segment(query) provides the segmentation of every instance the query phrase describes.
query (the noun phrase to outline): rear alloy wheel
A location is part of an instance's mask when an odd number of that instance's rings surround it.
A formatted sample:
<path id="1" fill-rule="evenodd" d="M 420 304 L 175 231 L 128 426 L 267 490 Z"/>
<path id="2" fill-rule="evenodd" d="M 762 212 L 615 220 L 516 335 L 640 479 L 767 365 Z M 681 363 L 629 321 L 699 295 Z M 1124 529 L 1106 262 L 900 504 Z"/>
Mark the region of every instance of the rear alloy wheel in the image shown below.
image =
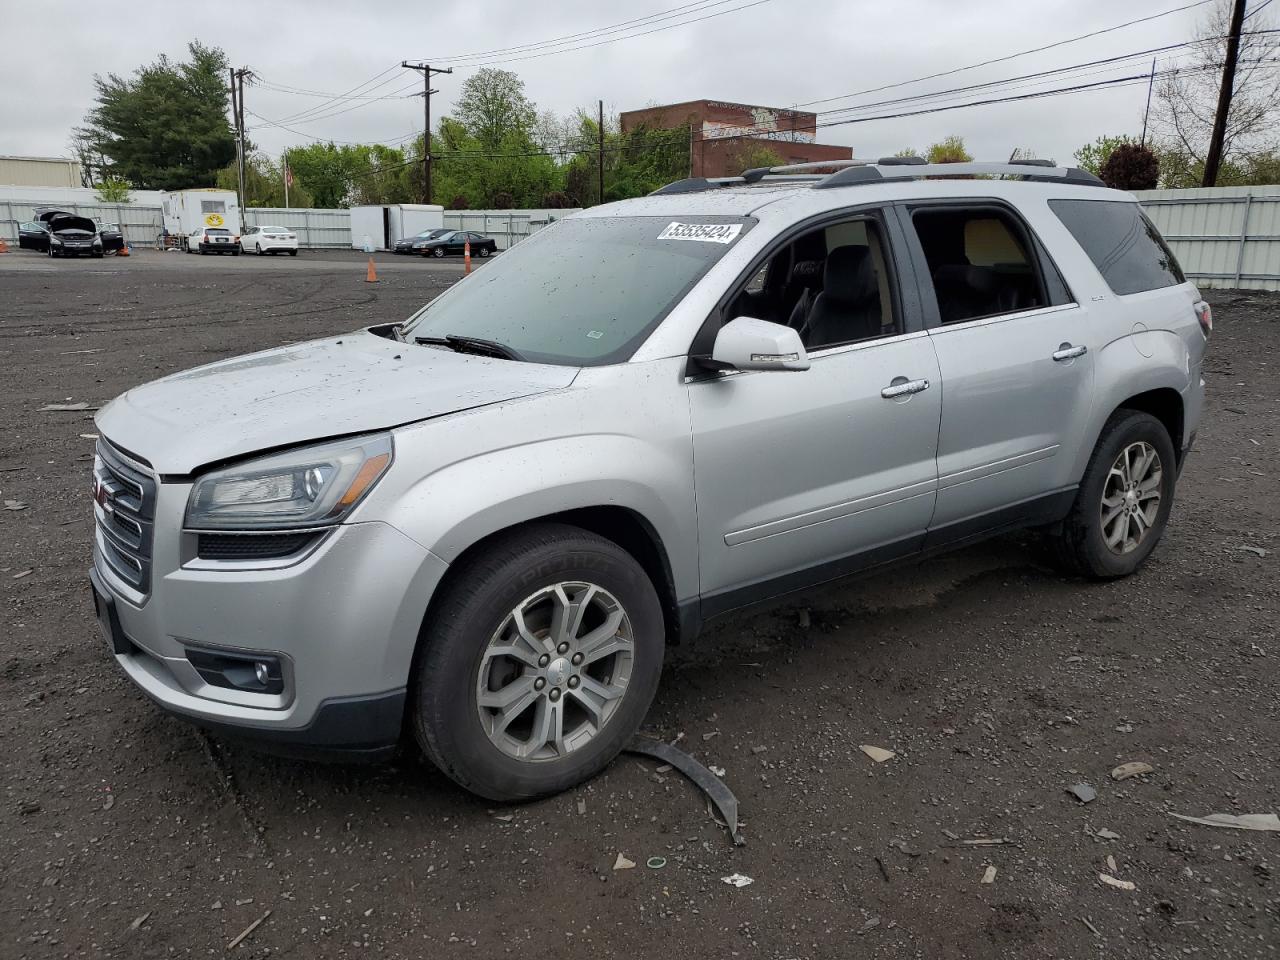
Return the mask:
<path id="1" fill-rule="evenodd" d="M 478 256 L 481 258 L 486 258 L 490 256 L 490 251 L 488 247 L 480 247 L 478 251 Z"/>
<path id="2" fill-rule="evenodd" d="M 443 258 L 446 253 L 445 249 L 442 247 L 437 247 L 432 250 L 432 255 L 437 258 Z"/>
<path id="3" fill-rule="evenodd" d="M 611 541 L 568 525 L 546 524 L 509 534 L 455 571 L 425 628 L 414 697 L 414 729 L 424 751 L 447 775 L 466 788 L 492 800 L 521 800 L 558 792 L 589 778 L 610 762 L 639 728 L 658 684 L 665 641 L 663 617 L 654 587 L 636 560 Z"/>
<path id="4" fill-rule="evenodd" d="M 1069 571 L 1098 579 L 1125 576 L 1135 571 L 1155 548 L 1165 528 L 1172 505 L 1176 475 L 1176 453 L 1166 428 L 1157 418 L 1140 411 L 1122 409 L 1116 412 L 1104 427 L 1076 495 L 1076 499 L 1055 540 L 1056 553 Z"/>

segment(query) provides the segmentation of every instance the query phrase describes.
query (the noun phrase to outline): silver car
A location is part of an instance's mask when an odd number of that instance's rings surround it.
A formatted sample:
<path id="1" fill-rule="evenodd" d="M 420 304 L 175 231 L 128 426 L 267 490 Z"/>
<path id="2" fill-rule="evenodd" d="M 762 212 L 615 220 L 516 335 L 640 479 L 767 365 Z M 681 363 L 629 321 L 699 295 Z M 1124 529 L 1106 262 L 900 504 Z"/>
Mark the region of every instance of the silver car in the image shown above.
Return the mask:
<path id="1" fill-rule="evenodd" d="M 1044 529 L 1071 570 L 1093 579 L 1131 574 L 1158 544 L 1201 411 L 1210 312 L 1134 199 L 1075 169 L 1015 164 L 926 165 L 895 159 L 815 174 L 803 166 L 672 184 L 649 197 L 591 208 L 536 234 L 405 321 L 211 364 L 130 390 L 98 413 L 93 594 L 103 629 L 119 667 L 161 707 L 216 731 L 286 748 L 382 757 L 409 735 L 456 782 L 491 799 L 520 799 L 561 790 L 603 769 L 639 728 L 656 690 L 666 645 L 692 636 L 711 618 L 830 580 L 1024 526 Z"/>

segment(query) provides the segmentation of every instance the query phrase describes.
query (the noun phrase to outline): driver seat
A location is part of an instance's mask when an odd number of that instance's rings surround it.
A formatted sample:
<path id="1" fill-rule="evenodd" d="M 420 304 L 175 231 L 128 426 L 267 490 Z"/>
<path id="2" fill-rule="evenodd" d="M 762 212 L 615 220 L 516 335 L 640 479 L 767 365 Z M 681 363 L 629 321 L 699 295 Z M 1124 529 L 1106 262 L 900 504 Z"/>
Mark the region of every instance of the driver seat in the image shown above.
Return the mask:
<path id="1" fill-rule="evenodd" d="M 807 350 L 878 336 L 881 332 L 880 293 L 870 247 L 847 244 L 829 251 L 825 265 L 823 289 L 815 298 L 800 332 Z"/>

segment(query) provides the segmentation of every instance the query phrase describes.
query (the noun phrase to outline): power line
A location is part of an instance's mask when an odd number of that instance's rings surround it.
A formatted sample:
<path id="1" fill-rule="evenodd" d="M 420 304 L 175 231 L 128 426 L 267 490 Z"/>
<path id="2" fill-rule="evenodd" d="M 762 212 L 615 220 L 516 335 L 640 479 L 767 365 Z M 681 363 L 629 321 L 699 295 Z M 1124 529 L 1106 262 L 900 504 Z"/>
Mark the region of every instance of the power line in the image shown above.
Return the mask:
<path id="1" fill-rule="evenodd" d="M 501 54 L 525 52 L 536 49 L 623 30 L 629 28 L 676 17 L 732 2 L 735 0 L 698 0 L 698 2 L 688 3 L 649 15 L 562 37 L 508 47 L 447 56 L 436 56 L 429 58 L 442 62 L 452 62 Z"/>
<path id="2" fill-rule="evenodd" d="M 634 39 L 683 26 L 689 25 L 729 14 L 736 13 L 774 1 L 772 0 L 754 0 L 739 6 L 643 31 L 626 35 L 568 47 L 558 50 L 551 50 L 524 55 L 472 62 L 457 65 L 473 68 L 524 61 L 592 48 L 625 40 Z M 1200 2 L 1209 2 L 1209 0 L 1200 0 Z"/>
<path id="3" fill-rule="evenodd" d="M 394 64 L 379 73 L 326 102 L 316 104 L 281 119 L 286 122 L 296 121 L 324 111 L 330 107 L 343 103 L 346 98 L 356 94 L 367 95 L 380 88 L 396 80 L 395 71 L 400 69 L 398 64 Z"/>
<path id="4" fill-rule="evenodd" d="M 1045 51 L 1157 19 L 1189 9 L 1201 6 L 1215 0 L 1195 0 L 1190 3 L 1158 13 L 1052 43 L 972 64 L 920 77 L 842 95 L 793 104 L 793 106 L 811 106 L 888 90 L 911 84 L 944 77 Z"/>

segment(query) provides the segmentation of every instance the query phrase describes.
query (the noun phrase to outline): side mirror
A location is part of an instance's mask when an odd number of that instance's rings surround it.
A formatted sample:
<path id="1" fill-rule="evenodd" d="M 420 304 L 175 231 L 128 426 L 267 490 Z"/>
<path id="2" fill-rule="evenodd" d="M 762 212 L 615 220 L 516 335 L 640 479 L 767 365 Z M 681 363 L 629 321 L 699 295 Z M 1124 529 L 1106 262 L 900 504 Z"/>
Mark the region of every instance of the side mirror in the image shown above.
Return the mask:
<path id="1" fill-rule="evenodd" d="M 809 369 L 810 363 L 798 332 L 791 327 L 750 317 L 740 317 L 731 321 L 720 329 L 715 340 L 710 364 L 718 369 L 749 370 L 778 370 L 801 371 Z"/>

